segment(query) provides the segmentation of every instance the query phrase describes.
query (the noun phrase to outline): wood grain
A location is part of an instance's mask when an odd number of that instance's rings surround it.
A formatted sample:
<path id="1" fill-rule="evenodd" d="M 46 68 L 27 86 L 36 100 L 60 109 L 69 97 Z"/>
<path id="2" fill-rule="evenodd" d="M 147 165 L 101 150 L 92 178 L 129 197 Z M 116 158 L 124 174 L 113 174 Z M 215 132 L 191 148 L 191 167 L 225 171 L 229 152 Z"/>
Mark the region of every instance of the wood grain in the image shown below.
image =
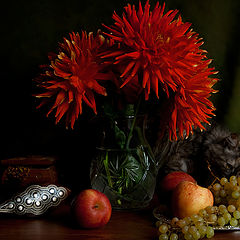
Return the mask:
<path id="1" fill-rule="evenodd" d="M 113 213 L 109 223 L 102 228 L 89 230 L 78 228 L 74 223 L 70 215 L 69 206 L 65 205 L 59 207 L 53 211 L 44 216 L 38 217 L 27 217 L 21 218 L 14 216 L 0 215 L 0 239 L 3 240 L 41 240 L 51 240 L 55 239 L 60 240 L 64 240 L 68 239 L 75 240 L 120 240 L 154 240 L 158 239 L 156 230 L 154 226 L 155 221 L 150 210 L 139 211 L 113 211 Z M 240 240 L 240 232 L 216 232 L 212 240 Z"/>

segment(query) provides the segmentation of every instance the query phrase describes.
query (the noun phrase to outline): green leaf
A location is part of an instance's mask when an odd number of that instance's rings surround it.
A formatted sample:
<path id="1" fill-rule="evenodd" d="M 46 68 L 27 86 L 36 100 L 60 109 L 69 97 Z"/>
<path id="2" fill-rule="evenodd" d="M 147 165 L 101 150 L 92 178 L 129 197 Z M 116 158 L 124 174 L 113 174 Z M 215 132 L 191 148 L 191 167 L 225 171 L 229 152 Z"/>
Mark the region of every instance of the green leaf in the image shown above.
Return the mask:
<path id="1" fill-rule="evenodd" d="M 126 136 L 124 132 L 120 129 L 119 128 L 116 124 L 114 124 L 114 128 L 115 136 L 116 141 L 120 148 L 123 149 L 126 143 Z"/>
<path id="2" fill-rule="evenodd" d="M 104 107 L 104 111 L 105 115 L 111 119 L 113 119 L 116 115 L 116 114 L 111 104 L 107 102 L 105 102 Z"/>
<path id="3" fill-rule="evenodd" d="M 137 161 L 135 157 L 130 154 L 129 153 L 126 157 L 126 158 L 123 165 L 122 166 L 124 169 L 127 176 L 134 184 L 138 183 L 141 179 L 143 175 L 144 172 L 142 167 L 140 163 Z"/>
<path id="4" fill-rule="evenodd" d="M 134 116 L 135 114 L 134 104 L 127 104 L 125 108 L 124 115 L 127 116 Z"/>

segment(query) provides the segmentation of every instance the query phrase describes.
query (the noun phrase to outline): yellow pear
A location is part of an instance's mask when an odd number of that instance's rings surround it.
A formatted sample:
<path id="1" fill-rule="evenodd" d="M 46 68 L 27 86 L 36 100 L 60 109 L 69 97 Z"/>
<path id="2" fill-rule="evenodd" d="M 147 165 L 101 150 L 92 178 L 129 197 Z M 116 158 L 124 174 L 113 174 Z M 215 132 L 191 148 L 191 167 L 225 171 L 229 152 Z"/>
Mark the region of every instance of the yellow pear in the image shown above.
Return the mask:
<path id="1" fill-rule="evenodd" d="M 183 181 L 177 185 L 173 192 L 171 202 L 171 206 L 173 215 L 179 218 L 183 218 L 198 213 L 200 209 L 206 208 L 208 206 L 212 206 L 214 201 L 213 195 L 211 191 L 207 188 L 203 187 L 200 186 L 195 183 L 188 181 Z"/>

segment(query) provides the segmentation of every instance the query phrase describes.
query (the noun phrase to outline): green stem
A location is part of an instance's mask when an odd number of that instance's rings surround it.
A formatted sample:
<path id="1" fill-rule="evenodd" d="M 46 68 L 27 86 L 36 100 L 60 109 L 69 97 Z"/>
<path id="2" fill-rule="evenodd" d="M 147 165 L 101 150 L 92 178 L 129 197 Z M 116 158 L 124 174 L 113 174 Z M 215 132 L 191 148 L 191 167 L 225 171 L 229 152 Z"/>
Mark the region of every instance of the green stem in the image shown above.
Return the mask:
<path id="1" fill-rule="evenodd" d="M 108 183 L 111 188 L 113 187 L 113 184 L 111 179 L 111 175 L 109 169 L 108 153 L 108 152 L 107 150 L 106 152 L 106 156 L 103 162 L 104 164 L 105 169 L 107 177 Z"/>
<path id="2" fill-rule="evenodd" d="M 138 112 L 140 107 L 141 98 L 139 98 L 136 109 L 134 117 L 129 133 L 126 144 L 126 148 L 128 151 L 130 143 L 130 142 L 133 135 L 133 131 L 135 126 L 136 121 Z"/>
<path id="3" fill-rule="evenodd" d="M 122 187 L 119 187 L 118 192 L 121 196 L 122 193 Z M 122 204 L 121 199 L 118 199 L 117 201 L 118 205 L 121 205 Z"/>
<path id="4" fill-rule="evenodd" d="M 136 127 L 136 129 L 138 136 L 139 139 L 141 144 L 148 150 L 148 152 L 152 158 L 153 159 L 155 159 L 153 152 L 150 145 L 149 144 L 146 140 L 142 133 L 142 131 L 140 127 Z"/>

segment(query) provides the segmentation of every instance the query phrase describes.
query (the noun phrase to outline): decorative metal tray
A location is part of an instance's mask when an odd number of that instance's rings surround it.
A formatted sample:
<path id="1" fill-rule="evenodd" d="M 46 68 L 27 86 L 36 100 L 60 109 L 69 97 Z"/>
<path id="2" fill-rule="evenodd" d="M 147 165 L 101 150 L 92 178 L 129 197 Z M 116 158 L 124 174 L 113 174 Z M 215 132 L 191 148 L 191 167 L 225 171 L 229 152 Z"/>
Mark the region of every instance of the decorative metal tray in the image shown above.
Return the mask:
<path id="1" fill-rule="evenodd" d="M 54 185 L 49 185 L 44 187 L 37 185 L 31 185 L 23 192 L 15 196 L 1 204 L 0 205 L 0 213 L 8 213 L 20 215 L 28 214 L 31 215 L 40 215 L 46 212 L 50 208 L 58 205 L 69 195 L 69 191 L 63 187 L 58 187 Z"/>
<path id="2" fill-rule="evenodd" d="M 163 223 L 168 223 L 169 225 L 171 221 L 170 218 L 166 217 L 166 216 L 159 207 L 158 207 L 153 210 L 153 215 L 155 218 Z M 219 231 L 240 231 L 240 226 L 235 227 L 231 226 L 226 226 L 222 227 L 218 226 L 212 226 L 214 230 Z"/>

